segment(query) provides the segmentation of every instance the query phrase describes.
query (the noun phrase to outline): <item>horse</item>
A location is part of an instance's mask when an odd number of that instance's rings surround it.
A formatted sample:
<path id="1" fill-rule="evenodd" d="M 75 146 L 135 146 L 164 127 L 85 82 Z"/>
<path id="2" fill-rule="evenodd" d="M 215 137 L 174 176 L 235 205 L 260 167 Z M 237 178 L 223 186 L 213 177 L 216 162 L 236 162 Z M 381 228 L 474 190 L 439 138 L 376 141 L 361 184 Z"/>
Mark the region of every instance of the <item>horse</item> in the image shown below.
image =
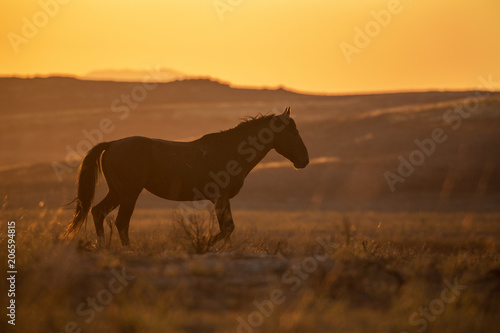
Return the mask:
<path id="1" fill-rule="evenodd" d="M 128 233 L 130 221 L 137 199 L 144 188 L 158 197 L 175 201 L 210 201 L 214 206 L 220 232 L 209 238 L 209 247 L 222 240 L 227 243 L 234 228 L 230 205 L 230 200 L 238 194 L 248 174 L 272 149 L 291 161 L 296 169 L 305 168 L 309 162 L 308 152 L 299 133 L 288 106 L 282 114 L 261 115 L 246 119 L 233 128 L 219 132 L 207 134 L 196 140 L 188 142 L 169 141 L 137 136 L 97 144 L 89 151 L 80 164 L 77 185 L 76 207 L 73 217 L 65 232 L 66 236 L 74 235 L 79 230 L 91 211 L 96 231 L 98 248 L 104 246 L 104 232 L 103 221 L 108 214 L 119 206 L 119 210 L 115 222 L 122 246 L 128 248 L 130 244 Z M 91 208 L 98 179 L 102 171 L 109 190 L 103 200 Z"/>

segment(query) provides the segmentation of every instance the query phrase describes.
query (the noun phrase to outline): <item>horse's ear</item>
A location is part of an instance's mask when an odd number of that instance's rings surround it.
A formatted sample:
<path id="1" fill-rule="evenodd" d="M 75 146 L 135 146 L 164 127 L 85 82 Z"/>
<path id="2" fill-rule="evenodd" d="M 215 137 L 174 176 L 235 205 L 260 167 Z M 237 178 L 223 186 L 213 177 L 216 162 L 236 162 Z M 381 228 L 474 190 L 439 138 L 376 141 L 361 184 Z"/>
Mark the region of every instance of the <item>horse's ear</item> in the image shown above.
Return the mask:
<path id="1" fill-rule="evenodd" d="M 287 118 L 289 118 L 291 114 L 291 112 L 290 107 L 287 107 L 283 113 L 283 115 Z"/>

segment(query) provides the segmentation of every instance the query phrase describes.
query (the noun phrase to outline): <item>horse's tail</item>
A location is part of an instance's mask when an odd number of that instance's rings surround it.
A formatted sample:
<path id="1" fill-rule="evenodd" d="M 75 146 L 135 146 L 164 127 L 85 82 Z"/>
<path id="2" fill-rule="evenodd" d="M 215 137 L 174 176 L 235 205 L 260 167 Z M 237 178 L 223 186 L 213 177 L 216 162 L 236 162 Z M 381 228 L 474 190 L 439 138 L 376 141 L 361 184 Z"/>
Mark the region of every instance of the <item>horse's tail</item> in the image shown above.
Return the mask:
<path id="1" fill-rule="evenodd" d="M 94 198 L 95 190 L 101 170 L 101 165 L 100 158 L 102 154 L 109 146 L 111 142 L 103 142 L 93 147 L 84 158 L 79 168 L 77 196 L 74 200 L 76 204 L 75 212 L 73 217 L 65 232 L 66 237 L 76 232 L 78 232 L 81 226 L 86 219 L 90 210 Z"/>

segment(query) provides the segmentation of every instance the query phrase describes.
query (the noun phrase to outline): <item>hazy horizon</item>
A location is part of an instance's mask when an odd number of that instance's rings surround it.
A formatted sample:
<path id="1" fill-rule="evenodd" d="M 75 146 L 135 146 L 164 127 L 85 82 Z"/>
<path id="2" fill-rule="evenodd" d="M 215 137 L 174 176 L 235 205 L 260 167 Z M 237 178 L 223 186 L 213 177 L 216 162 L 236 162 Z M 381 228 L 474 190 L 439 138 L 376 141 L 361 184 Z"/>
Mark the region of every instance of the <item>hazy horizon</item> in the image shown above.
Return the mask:
<path id="1" fill-rule="evenodd" d="M 4 51 L 0 56 L 0 75 L 30 76 L 55 74 L 82 77 L 95 70 L 122 69 L 142 71 L 154 68 L 171 68 L 191 76 L 210 77 L 244 87 L 286 87 L 296 91 L 326 94 L 366 92 L 444 90 L 474 90 L 479 84 L 478 77 L 491 75 L 498 90 L 500 43 L 495 34 L 500 28 L 500 3 L 490 0 L 458 2 L 447 0 L 438 3 L 402 0 L 365 0 L 354 3 L 281 1 L 271 3 L 260 0 L 249 2 L 199 1 L 184 3 L 146 1 L 139 3 L 104 3 L 96 1 L 26 1 L 10 2 L 0 21 L 0 30 L 5 37 L 0 42 Z"/>
<path id="2" fill-rule="evenodd" d="M 357 95 L 411 93 L 440 92 L 454 92 L 477 91 L 485 90 L 484 86 L 482 87 L 470 87 L 451 89 L 453 88 L 437 88 L 433 87 L 413 89 L 358 91 L 356 90 L 350 91 L 331 92 L 329 91 L 312 91 L 296 89 L 285 85 L 278 85 L 274 86 L 264 85 L 240 85 L 218 77 L 184 74 L 179 72 L 179 76 L 170 79 L 156 80 L 159 83 L 166 83 L 185 80 L 196 80 L 203 79 L 217 82 L 228 86 L 235 89 L 253 89 L 257 90 L 266 89 L 272 90 L 281 89 L 300 94 L 324 96 L 347 95 Z M 109 69 L 111 70 L 100 70 L 92 71 L 84 75 L 77 75 L 62 73 L 36 74 L 29 75 L 11 74 L 0 74 L 0 78 L 18 78 L 22 79 L 47 78 L 72 78 L 87 81 L 103 81 L 123 83 L 128 83 L 141 82 L 149 71 L 144 71 L 131 69 L 117 70 Z M 500 91 L 500 87 L 495 87 L 495 89 L 486 89 L 490 91 Z M 116 77 L 108 76 L 114 71 L 118 74 Z M 133 73 L 136 75 L 126 76 L 127 72 Z M 102 77 L 96 75 L 99 73 Z"/>

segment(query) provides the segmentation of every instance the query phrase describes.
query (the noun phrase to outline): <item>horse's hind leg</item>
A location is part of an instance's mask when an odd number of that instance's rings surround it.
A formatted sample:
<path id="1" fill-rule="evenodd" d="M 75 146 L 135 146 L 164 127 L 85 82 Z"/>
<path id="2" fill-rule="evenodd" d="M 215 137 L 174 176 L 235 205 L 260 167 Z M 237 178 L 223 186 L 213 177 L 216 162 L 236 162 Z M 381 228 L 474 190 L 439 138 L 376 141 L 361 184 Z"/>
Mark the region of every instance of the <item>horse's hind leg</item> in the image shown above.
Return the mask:
<path id="1" fill-rule="evenodd" d="M 103 222 L 106 216 L 119 205 L 118 198 L 112 192 L 108 192 L 105 198 L 95 206 L 92 209 L 92 214 L 97 235 L 98 247 L 101 248 L 104 246 L 104 231 Z"/>
<path id="2" fill-rule="evenodd" d="M 127 247 L 130 245 L 128 233 L 129 227 L 130 219 L 134 210 L 137 199 L 139 195 L 140 192 L 134 195 L 130 195 L 125 198 L 121 199 L 120 203 L 120 207 L 118 213 L 115 223 L 121 240 L 122 246 Z"/>

